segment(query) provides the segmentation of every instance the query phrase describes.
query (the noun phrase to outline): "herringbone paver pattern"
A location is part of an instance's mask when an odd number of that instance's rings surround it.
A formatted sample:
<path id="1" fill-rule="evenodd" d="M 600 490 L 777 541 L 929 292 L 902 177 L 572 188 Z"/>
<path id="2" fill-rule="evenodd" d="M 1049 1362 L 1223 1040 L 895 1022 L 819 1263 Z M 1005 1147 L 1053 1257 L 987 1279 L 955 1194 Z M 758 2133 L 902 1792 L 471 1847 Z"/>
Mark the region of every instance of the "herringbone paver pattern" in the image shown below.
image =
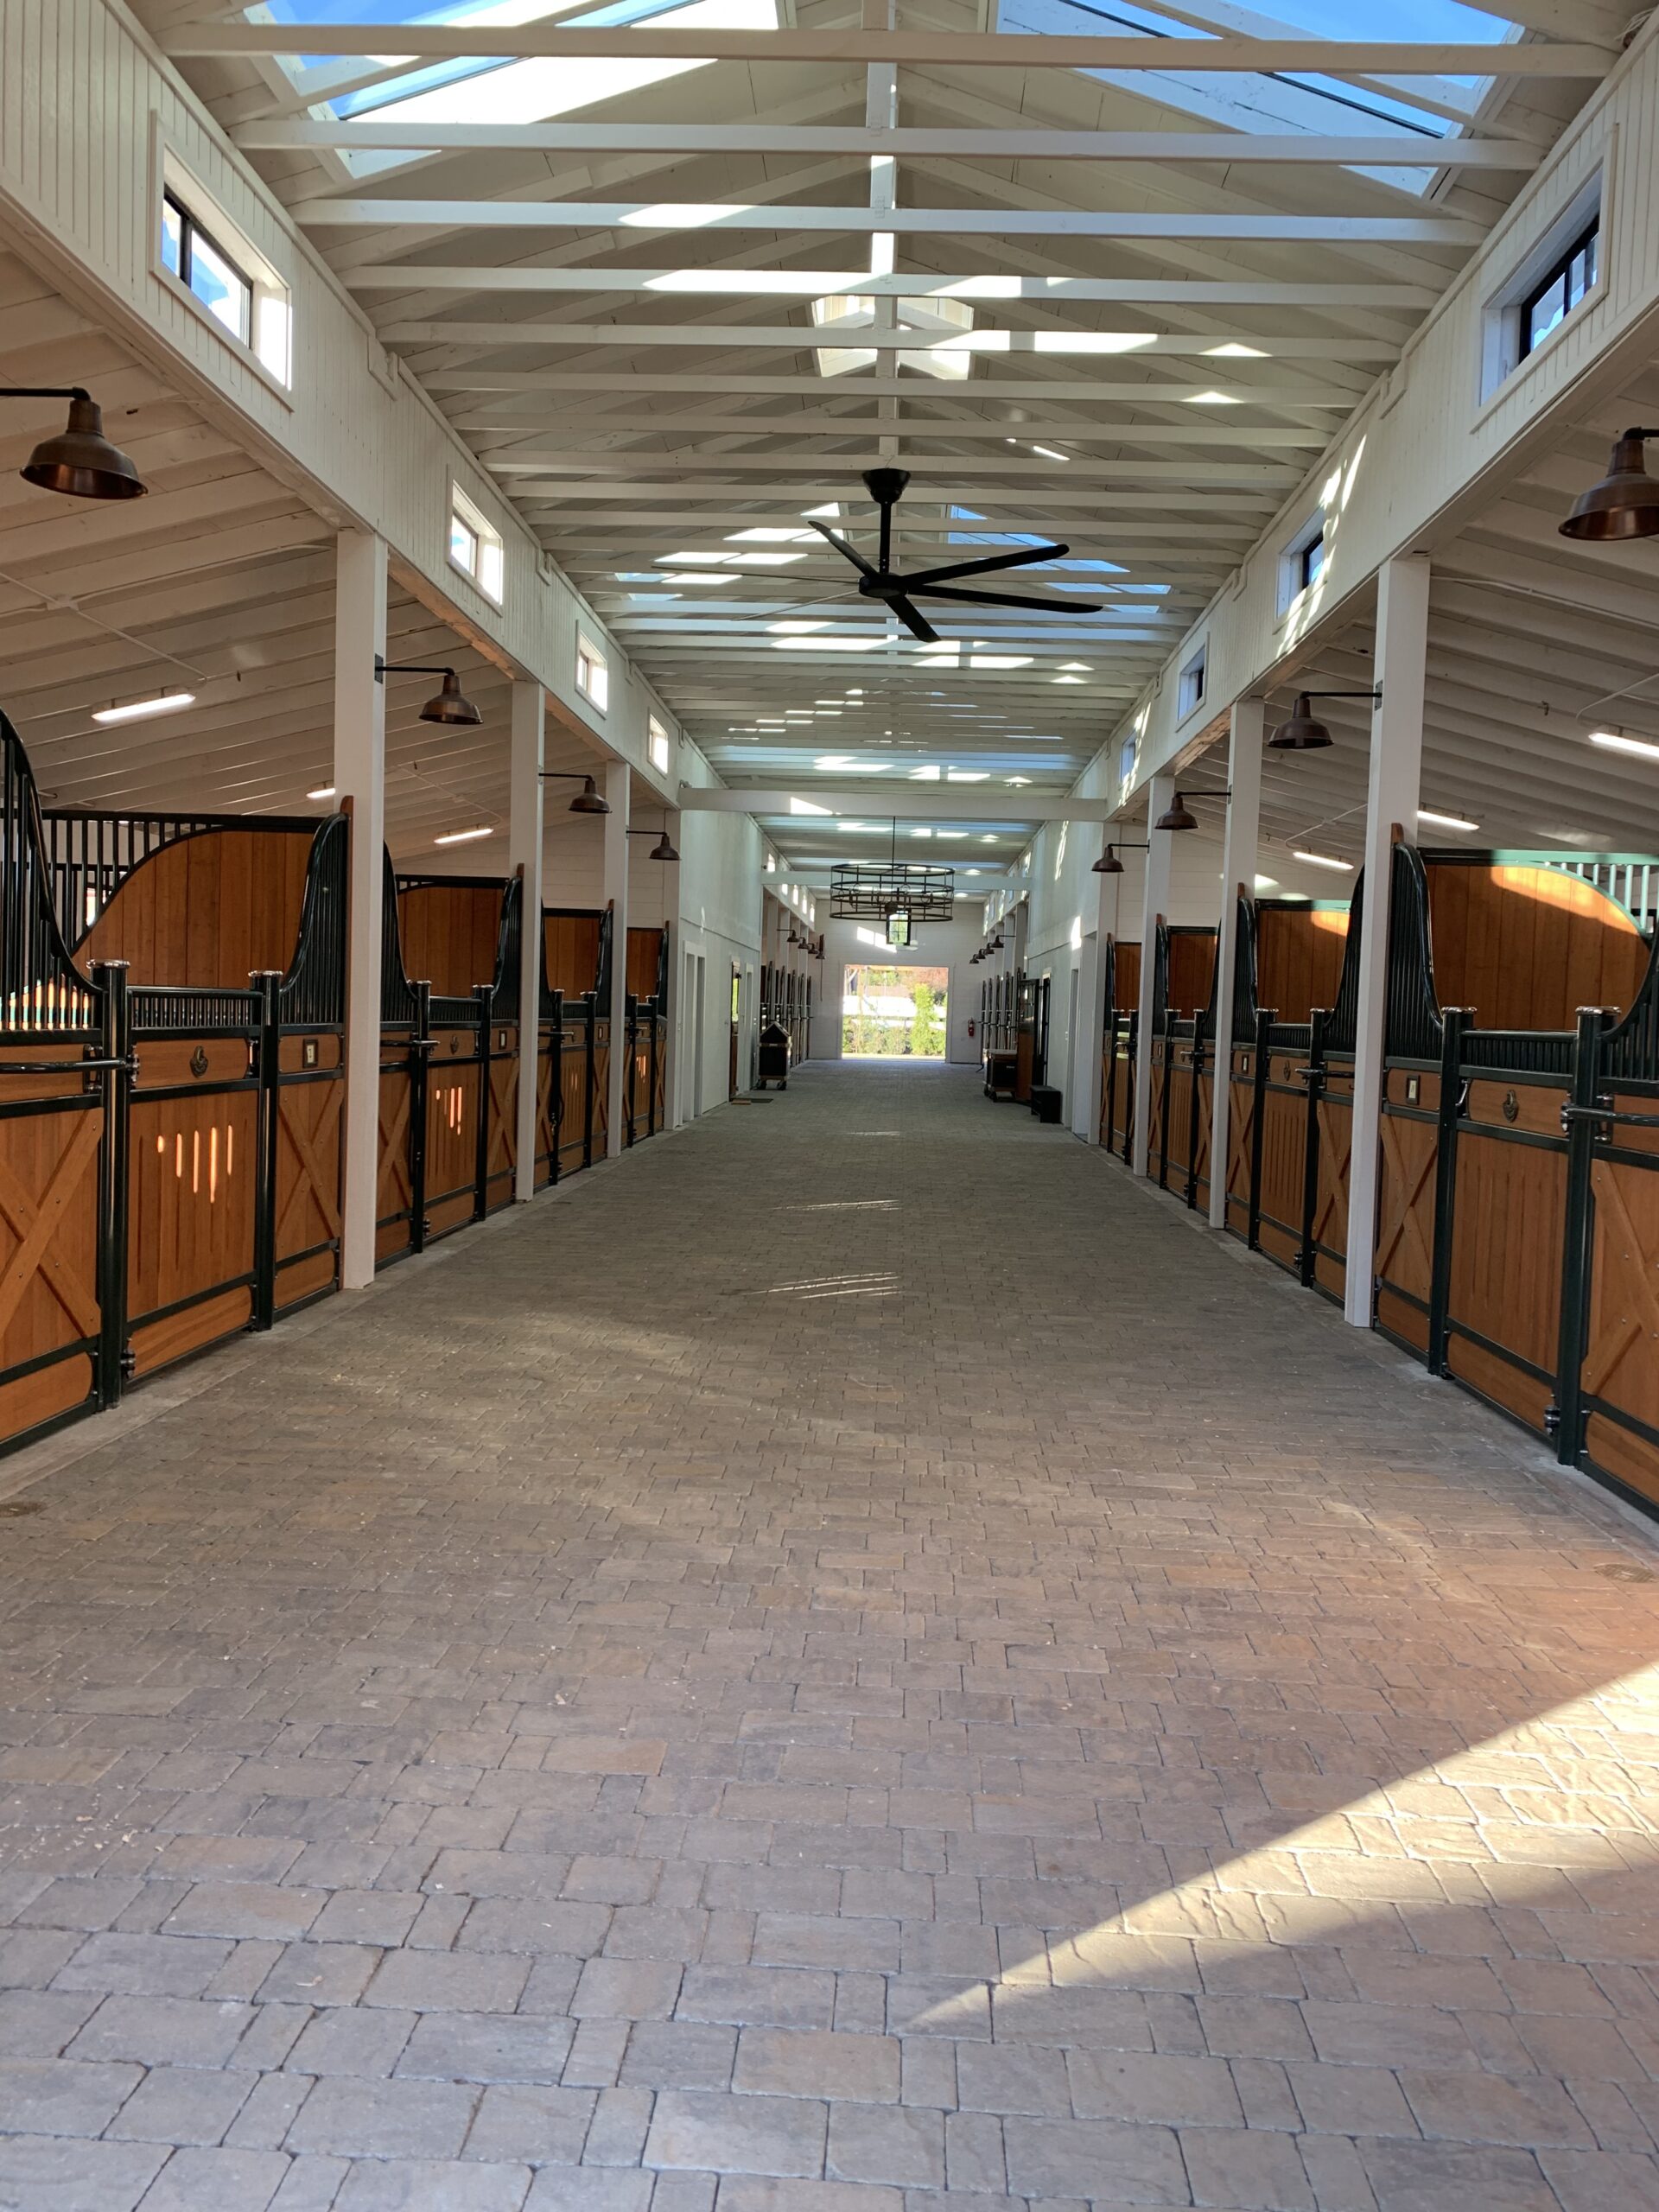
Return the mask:
<path id="1" fill-rule="evenodd" d="M 1659 2205 L 1659 1596 L 1641 1537 L 1535 1465 L 1527 1440 L 1074 1144 L 950 1072 L 820 1068 L 478 1234 L 210 1376 L 200 1395 L 81 1454 L 0 1529 L 0 2206 L 16 2212 L 957 2212 L 1192 2204 L 1252 2212 L 1653 2212 Z"/>

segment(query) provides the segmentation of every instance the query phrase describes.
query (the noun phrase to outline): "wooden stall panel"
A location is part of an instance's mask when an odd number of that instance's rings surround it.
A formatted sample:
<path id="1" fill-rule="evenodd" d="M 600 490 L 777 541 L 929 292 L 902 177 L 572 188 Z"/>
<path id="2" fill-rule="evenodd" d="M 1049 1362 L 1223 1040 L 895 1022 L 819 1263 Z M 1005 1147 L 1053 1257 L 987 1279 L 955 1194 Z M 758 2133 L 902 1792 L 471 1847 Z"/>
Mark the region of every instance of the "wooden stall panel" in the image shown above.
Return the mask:
<path id="1" fill-rule="evenodd" d="M 627 931 L 626 991 L 640 1001 L 654 999 L 658 991 L 663 932 L 659 928 L 630 927 Z"/>
<path id="2" fill-rule="evenodd" d="M 1472 1007 L 1471 1027 L 1484 1029 L 1571 1031 L 1580 1006 L 1600 1005 L 1629 1010 L 1646 974 L 1649 948 L 1630 914 L 1592 884 L 1556 868 L 1530 865 L 1481 865 L 1427 862 L 1435 987 L 1440 1005 Z"/>
<path id="3" fill-rule="evenodd" d="M 435 1031 L 435 1047 L 429 1069 L 426 1124 L 426 1216 L 428 1237 L 439 1237 L 473 1219 L 476 1203 L 477 1118 L 480 1099 L 480 1064 L 473 1053 L 476 1033 L 471 1031 Z"/>
<path id="4" fill-rule="evenodd" d="M 15 1438 L 87 1402 L 94 1383 L 91 1351 L 68 1350 L 97 1338 L 100 1320 L 97 1272 L 99 1166 L 103 1116 L 95 1095 L 65 1109 L 0 1119 L 0 1370 L 8 1371 L 34 1360 L 50 1361 L 33 1372 L 0 1383 L 0 1439 Z M 61 1090 L 61 1079 L 5 1078 L 0 1072 L 0 1098 L 37 1097 Z"/>
<path id="5" fill-rule="evenodd" d="M 1033 1081 L 1036 1042 L 1034 1030 L 1028 1027 L 1022 1027 L 1018 1033 L 1015 1044 L 1016 1058 L 1014 1098 L 1017 1103 L 1029 1103 Z"/>
<path id="6" fill-rule="evenodd" d="M 377 1201 L 377 1265 L 397 1257 L 409 1251 L 413 1241 L 412 1208 L 413 1192 L 410 1163 L 410 1116 L 413 1086 L 406 1037 L 383 1038 L 378 1109 L 378 1165 Z"/>
<path id="7" fill-rule="evenodd" d="M 1450 1276 L 1448 1371 L 1542 1433 L 1546 1408 L 1554 1402 L 1565 1225 L 1566 1161 L 1559 1113 L 1567 1094 L 1560 1088 L 1502 1082 L 1472 1082 L 1459 1142 Z"/>
<path id="8" fill-rule="evenodd" d="M 1214 1087 L 1214 1075 L 1207 1069 L 1199 1074 L 1192 1112 L 1197 1116 L 1194 1132 L 1194 1205 L 1198 1209 L 1207 1211 L 1210 1188 L 1210 1161 Z"/>
<path id="9" fill-rule="evenodd" d="M 607 1020 L 595 1022 L 592 1084 L 593 1157 L 596 1161 L 606 1157 L 608 1138 L 610 1043 L 611 1026 Z"/>
<path id="10" fill-rule="evenodd" d="M 569 1025 L 564 1028 L 561 1073 L 563 1113 L 559 1135 L 560 1172 L 563 1175 L 580 1169 L 587 1163 L 585 1127 L 588 1091 L 588 1033 L 586 1025 Z"/>
<path id="11" fill-rule="evenodd" d="M 580 997 L 596 988 L 601 950 L 602 916 L 598 911 L 544 912 L 543 921 L 543 952 L 546 987 L 550 991 L 562 991 L 569 1000 Z"/>
<path id="12" fill-rule="evenodd" d="M 1256 910 L 1256 1004 L 1274 1012 L 1276 1020 L 1288 1024 L 1307 1022 L 1313 1009 L 1333 1007 L 1338 992 L 1350 918 L 1346 910 L 1280 906 L 1263 902 Z"/>
<path id="13" fill-rule="evenodd" d="M 1114 941 L 1114 976 L 1113 1010 L 1126 1013 L 1135 1012 L 1139 1002 L 1141 948 L 1139 942 Z"/>
<path id="14" fill-rule="evenodd" d="M 668 1026 L 666 1020 L 658 1020 L 655 1025 L 655 1045 L 653 1112 L 656 1130 L 660 1133 L 666 1128 L 666 1083 L 668 1052 Z"/>
<path id="15" fill-rule="evenodd" d="M 398 892 L 399 934 L 405 975 L 431 982 L 435 995 L 467 996 L 477 984 L 492 982 L 495 973 L 505 885 L 455 883 L 414 886 Z"/>
<path id="16" fill-rule="evenodd" d="M 1147 1096 L 1148 1111 L 1147 1174 L 1156 1180 L 1166 1155 L 1166 1046 L 1164 1039 L 1154 1037 L 1151 1045 Z"/>
<path id="17" fill-rule="evenodd" d="M 1352 1064 L 1327 1064 L 1324 1089 L 1317 1105 L 1317 1182 L 1310 1236 L 1315 1249 L 1313 1269 L 1315 1285 L 1338 1300 L 1344 1295 L 1349 1193 L 1352 1132 Z"/>
<path id="18" fill-rule="evenodd" d="M 1116 1042 L 1116 1066 L 1111 1099 L 1111 1141 L 1113 1149 L 1126 1157 L 1132 1147 L 1134 1122 L 1135 1054 L 1126 1038 L 1121 1036 Z"/>
<path id="19" fill-rule="evenodd" d="M 1262 1175 L 1258 1248 L 1279 1265 L 1295 1269 L 1301 1247 L 1308 1106 L 1305 1084 L 1294 1072 L 1303 1063 L 1300 1056 L 1274 1052 L 1270 1056 L 1268 1084 L 1262 1100 Z"/>
<path id="20" fill-rule="evenodd" d="M 203 1041 L 208 1064 L 200 1096 L 156 1098 L 137 1090 L 130 1112 L 127 1294 L 130 1344 L 137 1375 L 148 1373 L 243 1327 L 251 1313 L 257 1117 L 257 1097 L 251 1090 L 228 1091 L 210 1087 L 226 1077 L 226 1060 L 247 1066 L 246 1046 L 221 1039 Z M 144 1074 L 166 1081 L 165 1059 L 185 1046 L 147 1050 Z"/>
<path id="21" fill-rule="evenodd" d="M 75 962 L 85 974 L 94 960 L 126 960 L 130 983 L 246 989 L 250 973 L 257 969 L 286 971 L 296 950 L 312 842 L 312 833 L 262 830 L 251 827 L 197 833 L 158 849 L 131 870 L 74 951 Z"/>
<path id="22" fill-rule="evenodd" d="M 1168 1187 L 1185 1196 L 1191 1129 L 1192 1045 L 1185 1040 L 1171 1040 L 1165 1047 L 1166 1061 L 1159 1094 L 1165 1104 L 1160 1122 L 1154 1121 L 1154 1132 L 1161 1126 L 1165 1180 Z"/>
<path id="23" fill-rule="evenodd" d="M 1580 1385 L 1589 1408 L 1584 1443 L 1592 1464 L 1653 1503 L 1659 1503 L 1659 1132 L 1619 1128 L 1613 1132 L 1620 1151 L 1646 1156 L 1643 1162 L 1630 1158 L 1593 1160 L 1591 1173 L 1592 1213 L 1587 1320 Z M 1659 1110 L 1653 1096 L 1611 1094 L 1615 1111 L 1649 1115 Z M 1638 1422 L 1654 1434 L 1643 1437 L 1622 1423 Z"/>
<path id="24" fill-rule="evenodd" d="M 1217 942 L 1215 931 L 1177 929 L 1170 931 L 1166 1001 L 1171 1015 L 1187 1018 L 1208 1007 L 1214 976 Z"/>
<path id="25" fill-rule="evenodd" d="M 312 1038 L 286 1037 L 282 1043 L 276 1221 L 276 1306 L 278 1313 L 337 1285 L 340 1215 L 341 1143 L 344 1085 L 340 1078 L 341 1040 L 333 1034 Z"/>
<path id="26" fill-rule="evenodd" d="M 1439 1073 L 1393 1068 L 1386 1073 L 1381 1129 L 1376 1252 L 1375 1260 L 1376 1310 L 1378 1326 L 1421 1355 L 1427 1351 L 1427 1310 L 1432 1289 L 1436 1177 L 1439 1149 L 1436 1116 L 1440 1101 Z"/>
<path id="27" fill-rule="evenodd" d="M 1230 1056 L 1230 1098 L 1226 1179 L 1225 1225 L 1230 1232 L 1244 1239 L 1249 1236 L 1256 1092 L 1255 1076 L 1256 1057 L 1253 1048 L 1235 1048 Z"/>
<path id="28" fill-rule="evenodd" d="M 556 1109 L 553 1089 L 556 1033 L 549 1024 L 542 1025 L 538 1037 L 536 1079 L 536 1153 L 533 1166 L 533 1188 L 538 1191 L 551 1183 L 559 1141 L 558 1132 L 553 1118 Z"/>
<path id="29" fill-rule="evenodd" d="M 486 1210 L 493 1211 L 512 1202 L 517 1147 L 516 1125 L 518 1070 L 517 1024 L 495 1024 L 491 1033 L 492 1055 L 488 1071 L 490 1093 L 486 1179 Z"/>

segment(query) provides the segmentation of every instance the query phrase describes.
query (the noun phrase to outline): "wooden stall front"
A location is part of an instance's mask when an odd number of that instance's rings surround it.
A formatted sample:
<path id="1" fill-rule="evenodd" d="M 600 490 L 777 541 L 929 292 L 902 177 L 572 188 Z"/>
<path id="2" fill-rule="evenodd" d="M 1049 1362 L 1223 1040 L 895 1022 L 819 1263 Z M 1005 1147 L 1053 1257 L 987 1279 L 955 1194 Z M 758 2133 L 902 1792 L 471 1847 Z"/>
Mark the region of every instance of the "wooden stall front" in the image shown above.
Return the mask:
<path id="1" fill-rule="evenodd" d="M 1106 941 L 1108 967 L 1103 1076 L 1101 1142 L 1127 1161 L 1132 1154 L 1134 1123 L 1134 1087 L 1141 949 L 1138 941 L 1119 940 L 1109 935 Z"/>
<path id="2" fill-rule="evenodd" d="M 1190 1208 L 1207 1202 L 1210 1091 L 1209 1042 L 1213 1026 L 1217 931 L 1210 925 L 1169 925 L 1159 916 L 1155 926 L 1153 1022 L 1148 1084 L 1147 1173 L 1163 1187 L 1176 1186 Z"/>
<path id="3" fill-rule="evenodd" d="M 1395 856 L 1375 1294 L 1377 1325 L 1426 1360 L 1545 1434 L 1555 1432 L 1578 1378 L 1566 1371 L 1562 1328 L 1582 1299 L 1584 1268 L 1568 1253 L 1594 1237 L 1574 1217 L 1571 1190 L 1575 1079 L 1592 1046 L 1580 1046 L 1579 1007 L 1606 1007 L 1609 1020 L 1630 1014 L 1647 986 L 1653 950 L 1634 915 L 1601 887 L 1627 856 L 1419 853 L 1402 847 Z M 1610 1193 L 1625 1171 L 1647 1192 L 1640 1145 L 1619 1148 L 1619 1170 L 1601 1178 Z M 1586 1155 L 1581 1210 L 1592 1206 L 1598 1176 L 1615 1147 Z M 1618 1406 L 1596 1430 L 1599 1441 L 1618 1428 Z"/>
<path id="4" fill-rule="evenodd" d="M 41 810 L 23 747 L 0 716 L 0 1441 L 13 1442 L 118 1400 L 127 1382 L 334 1287 L 338 1271 L 346 825 L 343 818 L 215 817 Z"/>
<path id="5" fill-rule="evenodd" d="M 608 1103 L 604 1073 L 608 1068 L 608 985 L 611 918 L 610 910 L 544 907 L 541 1035 L 538 1063 L 537 1188 L 588 1166 L 605 1154 Z"/>
<path id="6" fill-rule="evenodd" d="M 666 925 L 652 927 L 630 926 L 626 933 L 626 1029 L 623 1109 L 625 1141 L 628 1146 L 658 1133 L 666 1126 L 665 1103 L 670 931 Z"/>
<path id="7" fill-rule="evenodd" d="M 377 1257 L 381 1265 L 407 1255 L 512 1201 L 516 1158 L 521 880 L 395 877 L 387 861 L 384 925 L 379 1192 L 377 1211 Z M 410 978 L 417 958 L 435 972 Z"/>
<path id="8" fill-rule="evenodd" d="M 1351 1136 L 1353 1018 L 1357 1004 L 1358 941 L 1347 903 L 1241 899 L 1230 1054 L 1226 1220 L 1228 1228 L 1309 1284 L 1340 1297 L 1345 1279 L 1346 1211 Z"/>

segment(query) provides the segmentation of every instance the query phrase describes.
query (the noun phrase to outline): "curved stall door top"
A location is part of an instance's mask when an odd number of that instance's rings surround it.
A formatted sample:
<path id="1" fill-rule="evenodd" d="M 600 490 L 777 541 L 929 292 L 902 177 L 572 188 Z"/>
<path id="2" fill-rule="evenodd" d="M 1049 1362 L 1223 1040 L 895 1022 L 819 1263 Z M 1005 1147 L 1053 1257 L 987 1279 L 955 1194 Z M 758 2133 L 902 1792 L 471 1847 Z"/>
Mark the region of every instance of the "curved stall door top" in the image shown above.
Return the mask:
<path id="1" fill-rule="evenodd" d="M 1647 971 L 1650 947 L 1627 911 L 1586 880 L 1547 866 L 1527 864 L 1427 864 L 1435 993 L 1440 1005 L 1473 1007 L 1472 1025 L 1484 1030 L 1572 1031 L 1580 1006 L 1605 1006 L 1628 1012 Z"/>
<path id="2" fill-rule="evenodd" d="M 149 854 L 123 880 L 73 954 L 83 974 L 94 960 L 125 960 L 132 984 L 246 989 L 250 973 L 257 969 L 288 971 L 296 949 L 314 831 L 270 830 L 251 823 L 249 827 L 196 832 Z"/>
<path id="3" fill-rule="evenodd" d="M 399 930 L 405 973 L 412 980 L 429 982 L 435 995 L 467 997 L 476 985 L 494 982 L 506 883 L 456 880 L 398 887 Z"/>
<path id="4" fill-rule="evenodd" d="M 1342 976 L 1350 917 L 1346 908 L 1278 906 L 1262 903 L 1256 909 L 1256 1003 L 1286 1024 L 1307 1022 L 1313 1008 L 1331 1008 L 1335 1003 Z"/>

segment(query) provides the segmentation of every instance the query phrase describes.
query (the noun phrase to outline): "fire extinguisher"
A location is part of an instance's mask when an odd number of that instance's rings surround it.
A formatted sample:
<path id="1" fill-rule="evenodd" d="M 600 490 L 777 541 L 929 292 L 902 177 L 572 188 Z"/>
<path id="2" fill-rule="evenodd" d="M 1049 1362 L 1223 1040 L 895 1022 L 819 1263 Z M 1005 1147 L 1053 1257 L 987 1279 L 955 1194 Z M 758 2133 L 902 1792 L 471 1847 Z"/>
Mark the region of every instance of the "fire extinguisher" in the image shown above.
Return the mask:
<path id="1" fill-rule="evenodd" d="M 970 1019 L 967 1026 L 967 1034 L 969 1039 L 973 1039 L 976 1033 L 975 1021 Z"/>

